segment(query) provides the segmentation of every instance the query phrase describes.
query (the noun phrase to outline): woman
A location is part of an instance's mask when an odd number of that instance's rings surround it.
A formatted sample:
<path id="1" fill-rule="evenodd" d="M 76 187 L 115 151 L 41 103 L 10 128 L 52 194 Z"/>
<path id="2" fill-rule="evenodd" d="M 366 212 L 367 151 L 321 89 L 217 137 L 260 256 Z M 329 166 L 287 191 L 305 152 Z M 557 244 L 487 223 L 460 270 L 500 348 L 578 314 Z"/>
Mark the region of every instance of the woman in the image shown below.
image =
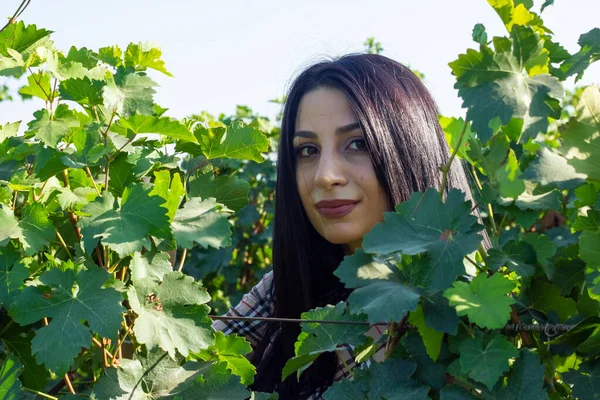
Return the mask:
<path id="1" fill-rule="evenodd" d="M 378 222 L 383 220 L 383 212 L 406 200 L 411 192 L 425 190 L 429 187 L 441 187 L 441 174 L 438 168 L 449 159 L 449 150 L 442 130 L 438 122 L 436 105 L 422 82 L 406 67 L 381 55 L 364 54 L 347 56 L 310 66 L 296 78 L 290 89 L 284 109 L 278 156 L 273 248 L 273 270 L 227 315 L 238 315 L 299 318 L 301 313 L 313 308 L 346 300 L 349 293 L 333 274 L 345 255 L 350 254 L 361 245 L 362 237 Z M 342 378 L 347 371 L 346 360 L 338 360 L 336 353 L 322 354 L 302 376 L 299 384 L 294 373 L 281 384 L 281 372 L 286 361 L 294 355 L 294 343 L 300 331 L 299 324 L 264 322 L 218 322 L 214 324 L 215 329 L 246 336 L 254 346 L 252 361 L 258 368 L 252 389 L 263 392 L 279 392 L 281 399 L 316 398 L 335 380 Z M 460 162 L 454 162 L 449 174 L 447 189 L 458 188 L 470 194 L 468 184 Z"/>

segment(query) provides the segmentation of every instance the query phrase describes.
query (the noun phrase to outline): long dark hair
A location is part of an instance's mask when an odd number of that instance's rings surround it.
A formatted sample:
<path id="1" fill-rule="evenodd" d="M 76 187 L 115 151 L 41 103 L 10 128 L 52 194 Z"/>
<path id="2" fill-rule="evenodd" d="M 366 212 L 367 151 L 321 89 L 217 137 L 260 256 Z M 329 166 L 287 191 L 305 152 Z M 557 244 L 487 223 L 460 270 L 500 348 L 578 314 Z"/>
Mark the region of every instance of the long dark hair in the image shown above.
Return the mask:
<path id="1" fill-rule="evenodd" d="M 296 177 L 296 160 L 292 143 L 299 103 L 306 93 L 322 87 L 339 89 L 344 93 L 361 127 L 377 178 L 384 189 L 390 204 L 395 205 L 408 199 L 410 193 L 441 185 L 440 166 L 449 160 L 449 150 L 443 131 L 439 123 L 437 106 L 423 83 L 410 69 L 384 56 L 371 54 L 351 54 L 336 59 L 315 64 L 303 71 L 292 83 L 284 109 L 278 152 L 273 248 L 275 313 L 277 317 L 299 318 L 301 313 L 315 307 L 336 303 L 347 298 L 348 293 L 333 273 L 344 257 L 343 245 L 330 243 L 318 234 L 308 219 L 298 195 Z M 294 355 L 294 343 L 301 329 L 297 324 L 275 324 L 271 323 L 264 338 L 255 350 L 253 361 L 257 366 L 257 374 L 253 389 L 266 392 L 278 391 L 282 399 L 300 398 L 300 392 L 312 392 L 318 388 L 324 389 L 332 383 L 337 364 L 336 353 L 322 354 L 303 375 L 299 385 L 294 373 L 281 384 L 281 372 L 286 361 Z M 461 164 L 455 161 L 448 176 L 447 189 L 460 188 L 470 196 L 469 185 Z M 273 351 L 265 351 L 271 342 Z"/>

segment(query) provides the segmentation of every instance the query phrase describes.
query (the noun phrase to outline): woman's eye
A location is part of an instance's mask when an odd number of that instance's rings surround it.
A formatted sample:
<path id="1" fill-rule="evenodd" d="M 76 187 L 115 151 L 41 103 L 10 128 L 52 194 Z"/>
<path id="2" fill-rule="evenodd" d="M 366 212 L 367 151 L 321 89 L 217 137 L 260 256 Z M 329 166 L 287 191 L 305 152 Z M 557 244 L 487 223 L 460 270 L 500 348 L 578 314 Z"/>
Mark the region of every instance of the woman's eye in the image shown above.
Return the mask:
<path id="1" fill-rule="evenodd" d="M 314 154 L 316 154 L 316 150 L 314 147 L 310 146 L 301 146 L 296 149 L 296 154 L 300 157 L 308 157 Z"/>
<path id="2" fill-rule="evenodd" d="M 365 151 L 366 149 L 366 143 L 364 139 L 355 139 L 357 140 L 353 140 L 350 144 L 349 147 L 351 150 L 360 151 Z"/>

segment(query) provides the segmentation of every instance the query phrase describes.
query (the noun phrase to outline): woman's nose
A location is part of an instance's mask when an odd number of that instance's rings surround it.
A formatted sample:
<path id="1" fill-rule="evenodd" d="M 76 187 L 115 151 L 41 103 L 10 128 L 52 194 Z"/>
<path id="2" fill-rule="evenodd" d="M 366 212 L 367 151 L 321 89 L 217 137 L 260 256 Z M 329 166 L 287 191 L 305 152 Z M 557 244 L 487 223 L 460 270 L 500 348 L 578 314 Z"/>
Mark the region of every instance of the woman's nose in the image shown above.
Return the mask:
<path id="1" fill-rule="evenodd" d="M 333 152 L 323 152 L 320 157 L 316 173 L 314 178 L 315 180 L 315 185 L 327 189 L 335 185 L 342 185 L 346 184 L 347 180 L 345 172 L 345 167 L 342 159 Z"/>

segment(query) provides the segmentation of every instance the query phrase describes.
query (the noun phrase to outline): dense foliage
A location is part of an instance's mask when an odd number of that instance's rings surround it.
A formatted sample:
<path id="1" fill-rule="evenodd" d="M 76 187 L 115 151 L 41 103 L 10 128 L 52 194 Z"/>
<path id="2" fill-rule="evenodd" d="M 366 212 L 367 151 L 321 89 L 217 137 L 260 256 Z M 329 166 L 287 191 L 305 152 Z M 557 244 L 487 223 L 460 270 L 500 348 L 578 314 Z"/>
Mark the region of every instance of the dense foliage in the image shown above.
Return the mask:
<path id="1" fill-rule="evenodd" d="M 249 393 L 256 369 L 244 358 L 252 349 L 244 339 L 212 330 L 209 303 L 219 314 L 235 303 L 269 267 L 275 172 L 272 154 L 278 130 L 274 123 L 241 106 L 233 116 L 198 114 L 180 121 L 167 116 L 168 110 L 155 104 L 153 73 L 168 74 L 159 49 L 145 44 L 59 51 L 50 39 L 51 31 L 16 21 L 0 33 L 0 75 L 28 80 L 18 93 L 41 103 L 30 122 L 10 122 L 0 128 L 0 397 L 10 399 L 33 397 L 113 399 L 178 398 L 268 398 L 268 394 Z M 564 93 L 563 82 L 570 77 L 581 78 L 588 66 L 600 57 L 600 28 L 581 35 L 577 54 L 568 54 L 532 9 L 532 0 L 487 0 L 506 25 L 507 35 L 490 39 L 481 23 L 472 30 L 476 46 L 449 63 L 467 118 L 439 117 L 454 155 L 450 162 L 463 162 L 472 175 L 476 205 L 465 201 L 464 193 L 454 190 L 442 198 L 443 187 L 414 194 L 365 236 L 362 249 L 346 257 L 335 273 L 353 291 L 347 302 L 308 311 L 302 317 L 308 320 L 364 321 L 365 325 L 304 322 L 296 347 L 296 356 L 287 363 L 283 375 L 300 374 L 323 352 L 337 352 L 341 344 L 352 344 L 361 367 L 354 370 L 352 379 L 337 382 L 326 391 L 324 399 L 593 399 L 600 388 L 600 85 Z M 362 334 L 374 323 L 385 323 L 388 329 L 376 341 Z M 490 235 L 492 248 L 480 245 L 484 228 Z M 382 49 L 372 38 L 366 44 L 372 53 Z M 384 349 L 384 362 L 371 358 L 380 349 Z M 484 226 L 470 212 L 479 208 Z M 439 171 L 444 177 L 450 165 L 442 165 Z"/>

